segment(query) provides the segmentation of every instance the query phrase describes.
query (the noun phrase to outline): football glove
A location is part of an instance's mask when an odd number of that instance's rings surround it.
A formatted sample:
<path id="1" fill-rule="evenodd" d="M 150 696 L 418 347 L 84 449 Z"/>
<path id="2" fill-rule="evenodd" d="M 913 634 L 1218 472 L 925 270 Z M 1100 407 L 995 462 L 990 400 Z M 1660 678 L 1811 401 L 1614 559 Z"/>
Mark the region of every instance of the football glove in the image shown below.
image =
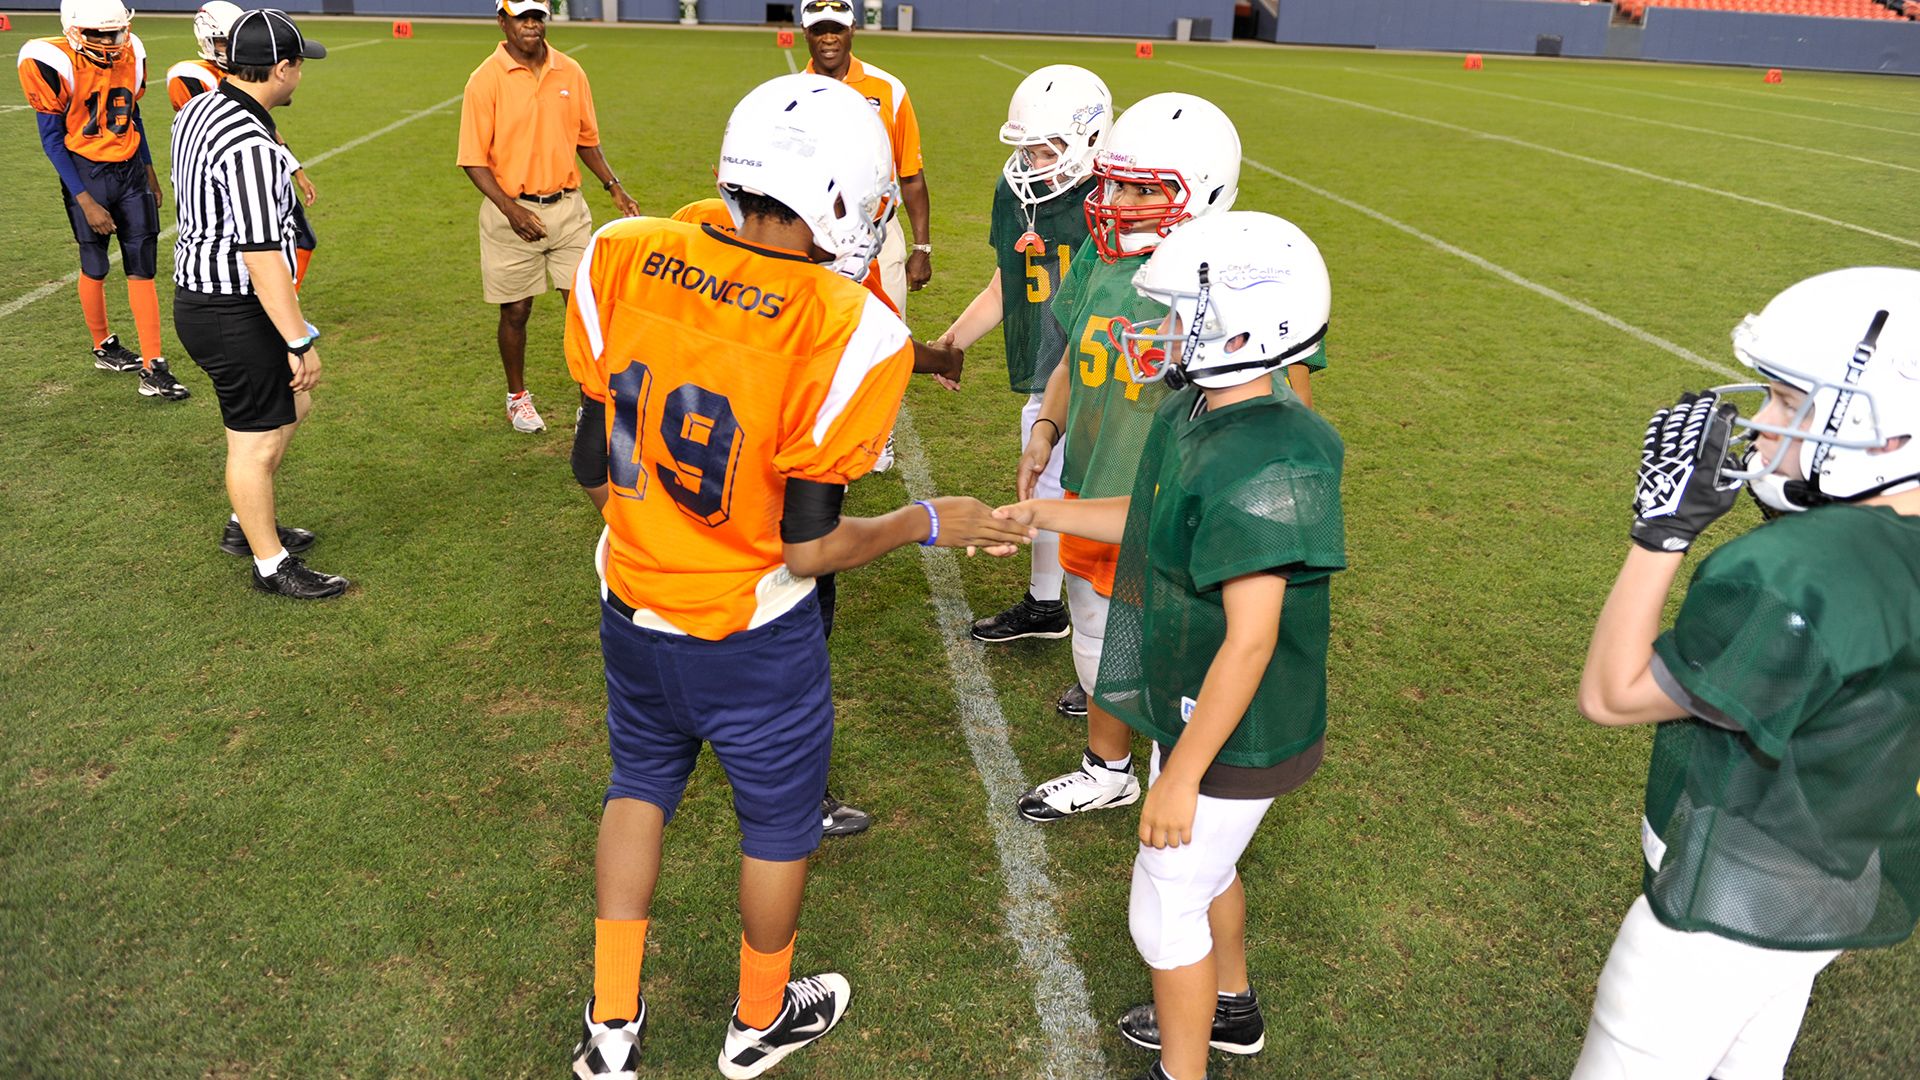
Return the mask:
<path id="1" fill-rule="evenodd" d="M 1685 393 L 1673 407 L 1655 412 L 1646 429 L 1634 502 L 1635 517 L 1630 534 L 1634 543 L 1652 552 L 1685 552 L 1702 530 L 1733 507 L 1743 482 L 1724 480 L 1720 473 L 1727 459 L 1736 407 L 1720 403 L 1715 392 Z"/>

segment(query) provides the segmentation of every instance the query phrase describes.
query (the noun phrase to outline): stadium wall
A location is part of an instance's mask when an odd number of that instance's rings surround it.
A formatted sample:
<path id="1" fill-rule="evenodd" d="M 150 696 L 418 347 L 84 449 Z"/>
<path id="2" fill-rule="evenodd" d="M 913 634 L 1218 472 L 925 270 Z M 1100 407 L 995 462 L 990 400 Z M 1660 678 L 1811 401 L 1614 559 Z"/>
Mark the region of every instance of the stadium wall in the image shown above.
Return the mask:
<path id="1" fill-rule="evenodd" d="M 1260 37 L 1282 43 L 1489 53 L 1535 53 L 1542 37 L 1559 37 L 1560 55 L 1860 72 L 1920 74 L 1920 23 L 1743 13 L 1654 7 L 1646 12 L 1643 26 L 1610 26 L 1614 9 L 1610 3 L 1572 4 L 1557 0 L 1279 0 L 1271 17 L 1258 5 Z"/>
<path id="2" fill-rule="evenodd" d="M 1908 21 L 1835 19 L 1782 15 L 1764 15 L 1656 8 L 1647 11 L 1641 48 L 1641 59 L 1805 69 L 1920 75 L 1920 23 Z"/>

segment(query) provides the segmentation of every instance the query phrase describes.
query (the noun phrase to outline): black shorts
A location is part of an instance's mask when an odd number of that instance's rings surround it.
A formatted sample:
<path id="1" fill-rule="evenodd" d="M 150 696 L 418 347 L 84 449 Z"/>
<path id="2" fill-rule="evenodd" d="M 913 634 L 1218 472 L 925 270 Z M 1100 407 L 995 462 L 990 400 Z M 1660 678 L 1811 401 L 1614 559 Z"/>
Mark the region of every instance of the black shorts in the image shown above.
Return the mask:
<path id="1" fill-rule="evenodd" d="M 173 299 L 176 337 L 211 380 L 219 401 L 225 428 L 245 432 L 268 432 L 297 421 L 285 341 L 255 296 L 225 296 L 178 289 Z"/>

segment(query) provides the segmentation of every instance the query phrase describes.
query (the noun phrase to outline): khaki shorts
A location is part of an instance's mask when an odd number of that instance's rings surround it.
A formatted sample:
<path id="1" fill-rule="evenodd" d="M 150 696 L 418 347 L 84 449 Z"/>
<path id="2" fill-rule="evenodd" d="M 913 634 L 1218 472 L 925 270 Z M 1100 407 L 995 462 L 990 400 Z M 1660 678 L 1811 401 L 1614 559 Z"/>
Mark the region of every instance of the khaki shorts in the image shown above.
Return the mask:
<path id="1" fill-rule="evenodd" d="M 549 206 L 520 200 L 519 205 L 536 213 L 547 231 L 543 239 L 529 244 L 515 233 L 506 216 L 491 201 L 483 200 L 479 212 L 480 258 L 484 297 L 487 303 L 504 304 L 535 296 L 551 288 L 571 290 L 574 276 L 593 232 L 590 210 L 577 189 Z"/>
<path id="2" fill-rule="evenodd" d="M 876 262 L 884 291 L 904 318 L 908 289 L 906 263 L 908 251 L 901 216 L 897 213 L 890 223 Z"/>

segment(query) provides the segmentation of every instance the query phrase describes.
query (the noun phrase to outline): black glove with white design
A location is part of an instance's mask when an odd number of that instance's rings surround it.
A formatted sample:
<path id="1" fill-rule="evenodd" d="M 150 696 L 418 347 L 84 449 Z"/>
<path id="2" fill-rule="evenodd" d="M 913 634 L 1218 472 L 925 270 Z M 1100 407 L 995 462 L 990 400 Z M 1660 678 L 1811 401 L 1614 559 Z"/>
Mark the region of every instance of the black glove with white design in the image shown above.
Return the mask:
<path id="1" fill-rule="evenodd" d="M 1744 482 L 1723 480 L 1721 471 L 1727 459 L 1736 407 L 1720 403 L 1715 393 L 1684 394 L 1673 407 L 1653 414 L 1645 433 L 1634 502 L 1635 518 L 1631 531 L 1632 541 L 1650 551 L 1675 553 L 1686 551 L 1702 530 L 1731 509 Z"/>

